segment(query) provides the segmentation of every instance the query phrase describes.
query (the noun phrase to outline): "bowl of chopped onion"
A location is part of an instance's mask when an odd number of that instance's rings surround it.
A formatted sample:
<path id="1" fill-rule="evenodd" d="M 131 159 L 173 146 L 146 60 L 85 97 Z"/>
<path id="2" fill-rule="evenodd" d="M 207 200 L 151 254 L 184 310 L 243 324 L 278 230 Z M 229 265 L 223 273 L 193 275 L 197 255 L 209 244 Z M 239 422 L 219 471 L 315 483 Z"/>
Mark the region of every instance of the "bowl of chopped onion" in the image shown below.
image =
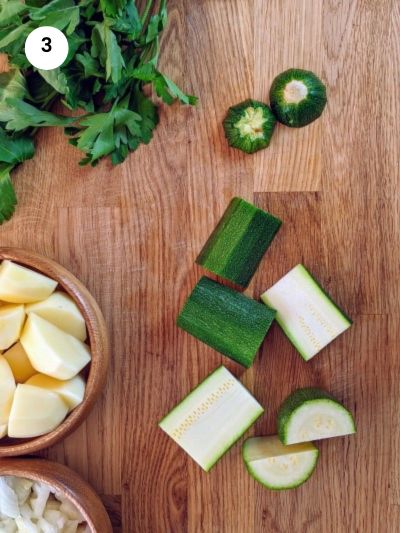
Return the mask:
<path id="1" fill-rule="evenodd" d="M 41 459 L 27 458 L 0 459 L 0 532 L 5 533 L 27 532 L 32 533 L 112 533 L 112 526 L 108 515 L 100 499 L 91 487 L 77 474 L 64 465 Z"/>

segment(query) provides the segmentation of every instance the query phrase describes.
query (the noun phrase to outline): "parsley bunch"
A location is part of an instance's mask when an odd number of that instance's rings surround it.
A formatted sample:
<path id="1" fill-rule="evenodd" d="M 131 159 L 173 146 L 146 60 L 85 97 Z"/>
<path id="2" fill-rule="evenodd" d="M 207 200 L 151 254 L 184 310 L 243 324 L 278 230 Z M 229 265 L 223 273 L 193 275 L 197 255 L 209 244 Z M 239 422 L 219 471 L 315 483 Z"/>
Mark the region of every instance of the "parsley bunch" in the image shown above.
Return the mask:
<path id="1" fill-rule="evenodd" d="M 159 54 L 159 38 L 167 22 L 166 0 L 148 0 L 141 10 L 133 0 L 0 0 L 0 52 L 7 53 L 11 67 L 8 73 L 0 74 L 0 224 L 11 217 L 15 207 L 16 199 L 9 172 L 18 164 L 34 155 L 33 137 L 38 128 L 49 126 L 63 126 L 70 142 L 85 153 L 80 165 L 96 165 L 104 156 L 110 156 L 113 164 L 119 164 L 142 143 L 149 143 L 158 121 L 157 106 L 144 92 L 144 85 L 151 84 L 156 95 L 169 105 L 177 100 L 184 104 L 194 105 L 197 98 L 184 93 L 166 76 L 157 69 Z M 62 67 L 49 71 L 36 69 L 27 61 L 24 51 L 25 40 L 30 32 L 40 26 L 54 26 L 65 33 L 69 43 L 69 54 Z M 75 117 L 58 115 L 50 111 L 57 100 L 70 110 L 84 109 L 85 114 Z"/>

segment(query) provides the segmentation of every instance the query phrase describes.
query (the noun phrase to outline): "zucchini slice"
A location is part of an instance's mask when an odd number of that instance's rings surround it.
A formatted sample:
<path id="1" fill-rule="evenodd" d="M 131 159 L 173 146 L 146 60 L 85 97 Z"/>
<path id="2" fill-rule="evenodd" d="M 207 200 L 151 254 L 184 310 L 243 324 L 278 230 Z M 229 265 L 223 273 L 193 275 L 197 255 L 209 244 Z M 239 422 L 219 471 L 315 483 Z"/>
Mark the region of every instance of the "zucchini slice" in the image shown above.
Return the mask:
<path id="1" fill-rule="evenodd" d="M 281 220 L 240 198 L 234 197 L 197 258 L 196 262 L 208 270 L 244 288 L 248 285 L 256 270 L 262 258 L 282 224 Z"/>
<path id="2" fill-rule="evenodd" d="M 317 388 L 303 388 L 295 391 L 284 401 L 279 410 L 278 415 L 278 432 L 280 440 L 286 445 L 347 435 L 356 433 L 355 422 L 351 413 L 329 393 Z"/>
<path id="3" fill-rule="evenodd" d="M 223 122 L 224 129 L 226 137 L 230 146 L 241 150 L 247 153 L 253 153 L 268 146 L 276 124 L 276 119 L 269 107 L 265 104 L 255 100 L 249 99 L 229 108 L 227 115 Z"/>
<path id="4" fill-rule="evenodd" d="M 295 267 L 261 296 L 262 301 L 277 311 L 276 319 L 289 339 L 306 361 L 313 357 L 333 340 L 351 326 L 352 322 L 321 287 L 304 266 L 299 264 Z"/>
<path id="5" fill-rule="evenodd" d="M 291 127 L 302 127 L 308 125 L 319 117 L 322 113 L 327 102 L 326 91 L 325 86 L 319 78 L 312 72 L 300 69 L 289 69 L 278 75 L 273 82 L 270 91 L 270 102 L 272 110 L 279 122 Z"/>
<path id="6" fill-rule="evenodd" d="M 250 367 L 265 336 L 274 319 L 276 312 L 268 307 L 206 277 L 202 277 L 187 300 L 177 320 L 177 325 L 181 328 L 208 345 L 246 367 Z"/>
<path id="7" fill-rule="evenodd" d="M 284 446 L 280 441 L 277 435 L 273 436 L 248 438 L 243 445 L 243 458 L 250 475 L 260 483 L 266 487 L 273 490 L 282 490 L 295 488 L 301 485 L 310 478 L 317 464 L 319 454 L 319 450 L 310 442 Z"/>
<path id="8" fill-rule="evenodd" d="M 209 471 L 225 452 L 233 445 L 264 411 L 262 407 L 247 390 L 225 367 L 221 366 L 213 372 L 174 408 L 158 425 L 190 455 L 205 471 Z"/>

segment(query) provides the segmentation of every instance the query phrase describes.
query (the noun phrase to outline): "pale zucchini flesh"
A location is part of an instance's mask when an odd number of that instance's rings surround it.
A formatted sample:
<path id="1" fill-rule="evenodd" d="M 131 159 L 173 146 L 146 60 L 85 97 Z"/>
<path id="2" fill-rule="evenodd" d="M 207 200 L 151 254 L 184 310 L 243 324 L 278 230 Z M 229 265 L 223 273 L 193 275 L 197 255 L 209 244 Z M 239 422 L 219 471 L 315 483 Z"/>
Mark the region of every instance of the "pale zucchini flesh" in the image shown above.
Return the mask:
<path id="1" fill-rule="evenodd" d="M 243 458 L 249 472 L 259 483 L 272 490 L 282 490 L 295 488 L 307 481 L 312 474 L 316 466 L 319 453 L 317 448 L 310 442 L 288 446 L 283 445 L 277 436 L 257 437 L 247 439 L 243 447 Z"/>
<path id="2" fill-rule="evenodd" d="M 278 415 L 278 430 L 279 436 L 283 444 L 287 445 L 348 435 L 356 432 L 355 422 L 351 413 L 339 402 L 331 395 L 320 389 L 314 388 L 305 388 L 303 389 L 298 389 L 285 400 L 280 409 Z"/>
<path id="3" fill-rule="evenodd" d="M 159 424 L 161 428 L 195 460 L 205 471 L 209 471 L 218 460 L 243 434 L 263 412 L 263 408 L 246 389 L 225 367 L 221 366 L 211 374 L 175 407 Z"/>
<path id="4" fill-rule="evenodd" d="M 297 265 L 274 285 L 262 294 L 261 298 L 264 303 L 277 311 L 276 320 L 292 343 L 307 362 L 337 337 L 351 326 L 352 322 L 345 314 L 333 301 L 306 269 L 303 265 Z"/>

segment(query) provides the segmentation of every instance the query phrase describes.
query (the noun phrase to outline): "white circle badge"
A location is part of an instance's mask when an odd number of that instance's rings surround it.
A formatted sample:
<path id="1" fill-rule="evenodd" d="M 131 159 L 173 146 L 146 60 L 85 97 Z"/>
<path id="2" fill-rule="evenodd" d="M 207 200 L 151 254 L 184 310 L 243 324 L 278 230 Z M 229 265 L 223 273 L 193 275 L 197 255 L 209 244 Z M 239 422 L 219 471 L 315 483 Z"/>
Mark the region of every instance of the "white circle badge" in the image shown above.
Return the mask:
<path id="1" fill-rule="evenodd" d="M 43 26 L 32 31 L 28 36 L 25 43 L 25 53 L 28 60 L 34 67 L 44 70 L 52 70 L 62 65 L 67 57 L 69 48 L 67 39 L 63 33 L 55 27 L 47 26 Z"/>

